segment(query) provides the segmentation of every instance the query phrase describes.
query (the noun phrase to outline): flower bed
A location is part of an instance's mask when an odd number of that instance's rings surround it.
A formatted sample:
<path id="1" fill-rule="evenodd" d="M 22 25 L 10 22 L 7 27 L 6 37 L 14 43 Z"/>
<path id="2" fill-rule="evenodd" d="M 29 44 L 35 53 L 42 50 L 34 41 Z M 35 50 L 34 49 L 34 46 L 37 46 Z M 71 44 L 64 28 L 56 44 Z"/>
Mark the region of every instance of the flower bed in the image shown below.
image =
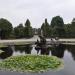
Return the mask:
<path id="1" fill-rule="evenodd" d="M 33 72 L 38 72 L 43 71 L 56 70 L 62 66 L 63 64 L 61 60 L 54 56 L 40 55 L 26 55 L 24 56 L 17 56 L 9 57 L 9 58 L 2 61 L 0 61 L 0 69 L 3 70 L 17 71 L 22 72 L 30 72 L 28 71 Z"/>

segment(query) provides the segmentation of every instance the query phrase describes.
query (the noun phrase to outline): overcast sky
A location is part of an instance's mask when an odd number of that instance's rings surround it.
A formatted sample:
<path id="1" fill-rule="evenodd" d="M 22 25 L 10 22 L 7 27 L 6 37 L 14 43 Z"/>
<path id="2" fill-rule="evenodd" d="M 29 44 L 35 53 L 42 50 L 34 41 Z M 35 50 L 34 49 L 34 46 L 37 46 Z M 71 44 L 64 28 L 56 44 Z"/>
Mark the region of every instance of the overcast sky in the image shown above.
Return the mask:
<path id="1" fill-rule="evenodd" d="M 22 23 L 24 24 L 27 18 L 31 21 L 32 28 L 33 27 L 37 27 L 37 28 L 41 26 L 41 25 L 44 21 L 45 18 L 47 18 L 49 23 L 51 22 L 52 17 L 56 16 L 58 15 L 62 17 L 65 23 L 70 23 L 75 16 L 75 0 L 0 0 L 0 18 L 5 18 L 9 20 L 13 25 L 14 26 L 16 26 L 20 24 L 18 23 Z"/>

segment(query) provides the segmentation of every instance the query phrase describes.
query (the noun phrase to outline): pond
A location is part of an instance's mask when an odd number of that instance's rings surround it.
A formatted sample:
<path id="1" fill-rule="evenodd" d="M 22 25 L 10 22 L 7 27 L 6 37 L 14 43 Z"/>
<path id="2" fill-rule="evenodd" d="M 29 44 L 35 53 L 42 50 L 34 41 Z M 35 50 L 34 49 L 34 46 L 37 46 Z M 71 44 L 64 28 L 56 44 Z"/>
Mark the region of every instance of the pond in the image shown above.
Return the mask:
<path id="1" fill-rule="evenodd" d="M 41 73 L 37 73 L 39 74 L 35 73 L 25 73 L 11 72 L 6 72 L 0 71 L 0 75 L 11 75 L 9 74 L 14 75 L 75 75 L 75 70 L 74 72 L 75 68 L 75 46 L 73 45 L 60 45 L 58 46 L 53 46 L 48 48 L 48 50 L 47 55 L 54 56 L 58 56 L 56 57 L 61 58 L 64 62 L 64 69 L 63 69 L 59 71 L 54 72 L 52 71 Z M 3 60 L 7 58 L 7 57 L 20 55 L 31 54 L 37 54 L 37 50 L 35 50 L 35 45 L 20 45 L 22 46 L 18 45 L 20 46 L 14 46 L 10 47 L 10 46 L 2 48 L 0 48 L 0 49 L 4 51 L 1 53 L 0 54 L 0 59 Z M 42 54 L 41 53 L 41 50 L 39 50 L 38 55 Z"/>

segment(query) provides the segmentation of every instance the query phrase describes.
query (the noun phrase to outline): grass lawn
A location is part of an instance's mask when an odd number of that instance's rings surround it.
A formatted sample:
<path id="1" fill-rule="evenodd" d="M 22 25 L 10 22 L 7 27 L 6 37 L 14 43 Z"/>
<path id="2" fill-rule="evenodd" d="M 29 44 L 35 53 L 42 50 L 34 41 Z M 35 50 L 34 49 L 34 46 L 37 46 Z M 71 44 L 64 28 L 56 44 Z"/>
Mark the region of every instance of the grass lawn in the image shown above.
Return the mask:
<path id="1" fill-rule="evenodd" d="M 8 70 L 13 71 L 26 72 L 39 72 L 43 71 L 56 70 L 61 67 L 62 67 L 63 63 L 62 60 L 61 60 L 54 56 L 40 55 L 27 55 L 23 56 L 17 56 L 9 57 L 9 58 L 2 61 L 0 61 L 0 70 Z"/>

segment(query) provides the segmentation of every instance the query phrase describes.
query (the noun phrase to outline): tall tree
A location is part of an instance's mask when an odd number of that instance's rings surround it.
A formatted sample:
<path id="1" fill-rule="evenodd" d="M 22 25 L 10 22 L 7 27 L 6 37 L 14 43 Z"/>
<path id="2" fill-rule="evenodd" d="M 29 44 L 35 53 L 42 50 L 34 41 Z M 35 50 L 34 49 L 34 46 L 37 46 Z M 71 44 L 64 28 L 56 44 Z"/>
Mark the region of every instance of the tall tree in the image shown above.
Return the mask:
<path id="1" fill-rule="evenodd" d="M 29 38 L 33 36 L 33 30 L 31 26 L 31 24 L 29 20 L 30 19 L 27 19 L 25 24 L 24 35 L 25 37 Z"/>
<path id="2" fill-rule="evenodd" d="M 64 37 L 65 36 L 65 32 L 63 19 L 59 16 L 55 16 L 57 17 L 53 17 L 51 22 L 52 32 L 52 36 L 55 37 Z"/>
<path id="3" fill-rule="evenodd" d="M 71 28 L 70 32 L 71 30 L 71 37 L 75 37 L 75 18 L 73 18 L 70 28 Z"/>
<path id="4" fill-rule="evenodd" d="M 73 18 L 72 23 L 72 25 L 75 25 L 75 18 Z"/>
<path id="5" fill-rule="evenodd" d="M 20 24 L 16 27 L 14 29 L 14 34 L 16 38 L 23 38 L 24 36 L 24 28 L 22 23 Z"/>
<path id="6" fill-rule="evenodd" d="M 63 27 L 64 25 L 64 23 L 62 17 L 58 16 L 56 16 L 52 18 L 51 22 L 51 26 L 54 27 Z"/>
<path id="7" fill-rule="evenodd" d="M 47 19 L 44 20 L 46 21 L 42 24 L 41 28 L 43 36 L 48 37 L 49 37 L 51 32 L 50 31 L 50 27 L 48 21 L 47 23 Z"/>
<path id="8" fill-rule="evenodd" d="M 66 36 L 66 38 L 71 38 L 72 37 L 71 30 L 71 24 L 66 24 L 64 25 Z"/>
<path id="9" fill-rule="evenodd" d="M 0 21 L 0 33 L 1 39 L 8 39 L 10 36 L 13 29 L 12 25 L 7 19 L 1 18 Z"/>

